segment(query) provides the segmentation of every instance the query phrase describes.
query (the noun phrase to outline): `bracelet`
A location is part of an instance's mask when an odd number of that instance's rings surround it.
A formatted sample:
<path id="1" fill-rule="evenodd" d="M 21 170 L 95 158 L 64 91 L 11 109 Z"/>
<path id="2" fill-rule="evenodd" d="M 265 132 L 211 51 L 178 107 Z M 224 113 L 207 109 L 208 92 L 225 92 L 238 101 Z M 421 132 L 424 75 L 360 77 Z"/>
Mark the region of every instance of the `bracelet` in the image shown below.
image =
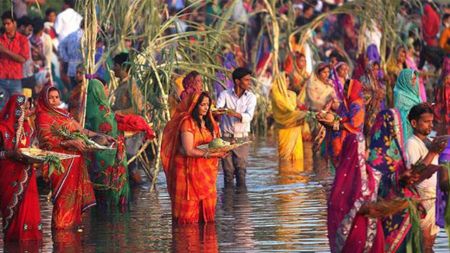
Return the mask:
<path id="1" fill-rule="evenodd" d="M 209 151 L 207 151 L 203 154 L 203 158 L 208 159 L 209 157 Z"/>
<path id="2" fill-rule="evenodd" d="M 0 151 L 0 159 L 4 160 L 5 158 L 6 160 L 6 151 Z"/>

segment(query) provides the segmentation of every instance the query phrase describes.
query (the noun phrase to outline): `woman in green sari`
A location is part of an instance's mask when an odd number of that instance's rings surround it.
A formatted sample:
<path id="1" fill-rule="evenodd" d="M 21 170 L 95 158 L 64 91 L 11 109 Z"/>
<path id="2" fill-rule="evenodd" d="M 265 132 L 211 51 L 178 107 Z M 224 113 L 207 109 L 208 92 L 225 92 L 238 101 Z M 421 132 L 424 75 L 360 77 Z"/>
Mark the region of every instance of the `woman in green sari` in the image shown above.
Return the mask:
<path id="1" fill-rule="evenodd" d="M 404 135 L 403 140 L 405 143 L 412 134 L 413 134 L 413 130 L 408 119 L 408 115 L 410 110 L 413 106 L 421 103 L 422 101 L 419 94 L 419 84 L 417 74 L 414 70 L 410 69 L 402 69 L 396 81 L 394 89 L 394 106 L 400 113 L 402 121 L 403 135 Z"/>
<path id="2" fill-rule="evenodd" d="M 105 90 L 103 83 L 98 80 L 94 79 L 89 81 L 87 101 L 86 120 L 86 128 L 113 137 L 116 141 L 117 149 L 98 151 L 93 154 L 90 170 L 98 204 L 114 207 L 115 206 L 124 206 L 128 203 L 130 191 L 128 178 L 127 159 L 125 153 L 124 138 L 118 129 L 115 114 L 111 109 Z"/>

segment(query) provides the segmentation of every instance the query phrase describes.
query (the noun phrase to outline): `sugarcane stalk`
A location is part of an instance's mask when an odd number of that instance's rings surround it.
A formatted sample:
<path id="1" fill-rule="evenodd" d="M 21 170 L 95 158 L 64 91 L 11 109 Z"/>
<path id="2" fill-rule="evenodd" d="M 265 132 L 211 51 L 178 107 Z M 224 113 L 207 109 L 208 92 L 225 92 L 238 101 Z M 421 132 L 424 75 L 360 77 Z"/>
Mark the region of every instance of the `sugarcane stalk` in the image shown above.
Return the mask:
<path id="1" fill-rule="evenodd" d="M 130 159 L 128 161 L 129 165 L 131 163 L 139 157 L 146 149 L 153 141 L 154 143 L 154 140 L 147 140 L 141 147 L 136 154 L 137 155 L 135 155 Z"/>
<path id="2" fill-rule="evenodd" d="M 273 36 L 273 53 L 272 57 L 273 75 L 276 76 L 280 72 L 278 60 L 279 48 L 279 43 L 280 31 L 278 22 L 277 17 L 274 11 L 276 1 L 273 0 L 272 3 L 269 3 L 269 0 L 264 0 L 264 2 L 269 13 L 271 20 Z"/>
<path id="3" fill-rule="evenodd" d="M 81 40 L 81 50 L 83 57 L 85 61 L 86 71 L 90 79 L 95 72 L 95 57 L 97 34 L 97 25 L 96 4 L 97 0 L 85 0 L 84 19 L 84 29 L 83 36 Z M 85 119 L 86 113 L 87 99 L 88 79 L 84 75 L 81 91 L 81 97 L 82 109 L 80 113 L 80 124 L 83 128 L 85 125 Z"/>
<path id="4" fill-rule="evenodd" d="M 160 152 L 162 140 L 162 133 L 161 131 L 158 135 L 158 144 L 157 142 L 158 151 L 156 157 L 155 165 L 153 173 L 153 178 L 152 183 L 150 188 L 150 192 L 154 192 L 153 191 L 155 188 L 157 180 L 157 175 L 159 174 L 160 168 L 161 159 L 160 154 L 162 152 Z"/>

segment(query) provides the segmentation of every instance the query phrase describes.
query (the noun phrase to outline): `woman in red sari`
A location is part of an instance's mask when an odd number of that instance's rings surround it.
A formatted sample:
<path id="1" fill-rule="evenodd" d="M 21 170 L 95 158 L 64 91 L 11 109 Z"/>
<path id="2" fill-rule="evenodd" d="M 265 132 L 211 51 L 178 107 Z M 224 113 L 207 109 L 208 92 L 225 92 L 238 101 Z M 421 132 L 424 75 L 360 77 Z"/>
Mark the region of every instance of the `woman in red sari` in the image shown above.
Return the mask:
<path id="1" fill-rule="evenodd" d="M 172 217 L 180 224 L 215 221 L 215 209 L 217 196 L 216 187 L 216 182 L 218 171 L 218 160 L 226 155 L 225 153 L 210 153 L 197 148 L 200 145 L 209 143 L 215 138 L 219 136 L 219 129 L 210 111 L 211 99 L 207 93 L 204 92 L 200 93 L 196 93 L 184 99 L 177 109 L 177 111 L 174 116 L 165 127 L 162 140 L 161 155 L 162 163 L 166 177 L 168 188 L 172 204 Z"/>
<path id="2" fill-rule="evenodd" d="M 92 184 L 89 179 L 87 170 L 82 153 L 86 148 L 83 141 L 79 140 L 67 140 L 55 133 L 56 129 L 63 127 L 72 132 L 80 131 L 92 137 L 96 134 L 82 128 L 70 115 L 66 110 L 58 108 L 60 104 L 59 91 L 54 87 L 46 86 L 42 91 L 38 100 L 36 123 L 38 130 L 38 136 L 41 148 L 47 150 L 63 153 L 80 155 L 77 158 L 62 160 L 61 163 L 64 168 L 64 172 L 60 172 L 56 171 L 48 176 L 48 170 L 44 169 L 43 174 L 50 179 L 53 196 L 52 197 L 53 205 L 52 227 L 56 229 L 76 229 L 81 223 L 81 218 L 82 212 L 96 204 Z"/>
<path id="3" fill-rule="evenodd" d="M 17 153 L 17 149 L 30 147 L 33 134 L 34 134 L 26 119 L 28 110 L 26 98 L 21 95 L 15 95 L 11 97 L 6 105 L 0 113 L 0 154 L 0 207 L 3 218 L 4 241 L 38 241 L 42 239 L 42 230 L 39 200 L 35 172 L 31 164 L 27 164 L 21 155 Z"/>

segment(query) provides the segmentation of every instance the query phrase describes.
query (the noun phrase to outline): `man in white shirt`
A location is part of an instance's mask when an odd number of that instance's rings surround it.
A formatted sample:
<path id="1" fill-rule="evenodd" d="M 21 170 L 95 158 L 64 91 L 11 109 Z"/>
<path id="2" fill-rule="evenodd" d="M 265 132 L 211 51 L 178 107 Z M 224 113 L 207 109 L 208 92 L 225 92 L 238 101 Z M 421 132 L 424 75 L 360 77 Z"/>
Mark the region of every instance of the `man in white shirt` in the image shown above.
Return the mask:
<path id="1" fill-rule="evenodd" d="M 426 145 L 427 143 L 431 143 L 427 137 L 431 132 L 433 127 L 433 110 L 428 104 L 424 103 L 412 107 L 409 113 L 408 118 L 414 131 L 414 135 L 407 140 L 406 145 L 407 166 L 410 170 L 413 165 L 419 162 L 427 166 L 431 164 L 434 165 L 438 165 L 438 156 L 445 148 L 447 143 L 441 139 L 437 138 L 431 144 L 429 150 Z M 439 228 L 436 224 L 435 209 L 435 204 L 437 177 L 436 172 L 429 178 L 424 180 L 417 185 L 417 188 L 421 198 L 426 200 L 421 202 L 427 212 L 425 218 L 421 219 L 420 224 L 423 235 L 424 252 L 432 252 L 432 248 L 437 234 L 439 232 Z"/>
<path id="2" fill-rule="evenodd" d="M 250 124 L 253 118 L 256 105 L 256 97 L 249 89 L 251 85 L 251 71 L 244 68 L 236 68 L 232 74 L 234 84 L 233 88 L 221 92 L 216 104 L 217 108 L 222 108 L 227 109 L 227 113 L 221 117 L 220 126 L 223 140 L 232 142 L 244 142 L 248 140 L 248 135 L 250 131 Z M 225 187 L 233 186 L 234 176 L 236 176 L 236 186 L 245 188 L 245 182 L 246 168 L 249 151 L 249 145 L 245 144 L 232 151 L 232 154 L 222 159 L 222 166 L 224 173 Z"/>
<path id="3" fill-rule="evenodd" d="M 64 0 L 63 11 L 57 15 L 54 27 L 55 31 L 58 34 L 58 38 L 60 42 L 67 36 L 72 33 L 78 30 L 80 26 L 82 20 L 82 16 L 73 9 L 75 4 L 75 0 Z"/>

